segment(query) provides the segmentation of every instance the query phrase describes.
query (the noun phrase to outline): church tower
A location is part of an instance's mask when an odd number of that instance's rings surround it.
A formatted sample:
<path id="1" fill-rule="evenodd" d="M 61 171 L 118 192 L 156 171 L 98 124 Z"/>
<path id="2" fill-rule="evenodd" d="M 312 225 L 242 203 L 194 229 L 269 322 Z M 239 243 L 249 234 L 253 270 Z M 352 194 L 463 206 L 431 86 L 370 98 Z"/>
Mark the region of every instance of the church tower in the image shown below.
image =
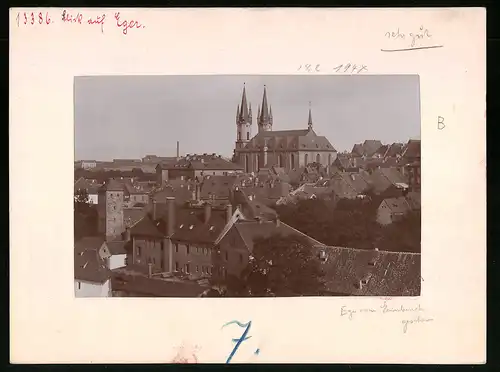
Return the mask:
<path id="1" fill-rule="evenodd" d="M 237 135 L 236 148 L 243 148 L 245 145 L 251 138 L 252 114 L 251 105 L 247 104 L 246 89 L 244 84 L 242 96 L 241 105 L 238 105 L 237 110 L 236 117 Z"/>
<path id="2" fill-rule="evenodd" d="M 258 132 L 268 131 L 272 130 L 273 119 L 272 114 L 272 107 L 268 106 L 267 97 L 266 87 L 264 84 L 264 91 L 263 96 L 262 105 L 259 109 L 257 120 L 258 126 Z"/>

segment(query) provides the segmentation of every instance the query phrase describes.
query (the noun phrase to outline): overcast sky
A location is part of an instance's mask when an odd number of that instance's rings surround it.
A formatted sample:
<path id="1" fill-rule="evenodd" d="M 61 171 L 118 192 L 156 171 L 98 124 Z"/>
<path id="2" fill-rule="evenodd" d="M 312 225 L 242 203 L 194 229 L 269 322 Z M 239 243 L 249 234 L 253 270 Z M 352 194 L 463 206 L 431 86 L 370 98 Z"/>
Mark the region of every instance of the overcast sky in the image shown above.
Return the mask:
<path id="1" fill-rule="evenodd" d="M 274 130 L 307 129 L 309 101 L 311 102 L 314 129 L 317 134 L 326 136 L 338 151 L 350 150 L 354 144 L 369 139 L 379 139 L 384 143 L 405 142 L 410 138 L 420 138 L 420 113 L 419 78 L 415 75 L 371 75 L 337 76 L 315 75 L 275 76 L 210 75 L 206 76 L 113 76 L 75 77 L 75 159 L 109 160 L 115 158 L 141 158 L 148 154 L 163 156 L 175 156 L 176 141 L 180 141 L 180 153 L 215 153 L 231 157 L 236 137 L 235 117 L 237 105 L 241 102 L 242 84 L 246 82 L 247 98 L 252 105 L 253 115 L 253 134 L 257 133 L 257 105 L 262 103 L 263 85 L 267 86 L 268 102 L 273 108 Z"/>

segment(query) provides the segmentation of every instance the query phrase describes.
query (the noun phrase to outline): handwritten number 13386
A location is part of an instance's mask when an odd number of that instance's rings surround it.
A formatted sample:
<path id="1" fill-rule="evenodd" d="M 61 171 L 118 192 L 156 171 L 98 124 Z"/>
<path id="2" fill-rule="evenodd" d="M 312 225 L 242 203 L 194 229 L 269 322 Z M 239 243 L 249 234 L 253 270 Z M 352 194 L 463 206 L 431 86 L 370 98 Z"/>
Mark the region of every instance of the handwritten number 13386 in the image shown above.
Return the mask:
<path id="1" fill-rule="evenodd" d="M 17 25 L 19 28 L 20 22 L 21 22 L 25 24 L 26 26 L 27 24 L 34 25 L 35 23 L 42 24 L 48 24 L 52 23 L 52 22 L 47 11 L 45 15 L 41 12 L 36 13 L 32 12 L 31 13 L 27 12 L 23 12 L 22 14 L 18 12 L 16 18 Z"/>

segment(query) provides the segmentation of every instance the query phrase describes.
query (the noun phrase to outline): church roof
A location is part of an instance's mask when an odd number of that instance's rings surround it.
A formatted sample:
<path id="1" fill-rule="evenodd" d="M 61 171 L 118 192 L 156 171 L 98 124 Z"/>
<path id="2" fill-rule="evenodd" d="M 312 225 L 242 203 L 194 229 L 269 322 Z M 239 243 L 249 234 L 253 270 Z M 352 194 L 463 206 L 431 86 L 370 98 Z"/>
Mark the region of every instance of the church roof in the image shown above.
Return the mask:
<path id="1" fill-rule="evenodd" d="M 336 151 L 326 137 L 317 135 L 313 130 L 303 129 L 301 130 L 291 130 L 269 131 L 264 131 L 259 133 L 251 139 L 245 147 L 246 150 L 256 149 L 260 149 L 267 146 L 269 150 L 293 149 L 294 150 L 313 150 Z"/>

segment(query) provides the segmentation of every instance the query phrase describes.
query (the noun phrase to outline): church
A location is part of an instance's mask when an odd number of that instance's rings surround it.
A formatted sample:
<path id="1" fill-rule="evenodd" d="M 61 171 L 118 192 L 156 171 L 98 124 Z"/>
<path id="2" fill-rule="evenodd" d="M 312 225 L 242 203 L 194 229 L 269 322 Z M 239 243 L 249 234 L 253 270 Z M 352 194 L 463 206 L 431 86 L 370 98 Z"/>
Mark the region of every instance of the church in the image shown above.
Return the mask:
<path id="1" fill-rule="evenodd" d="M 237 138 L 234 151 L 233 160 L 242 166 L 246 173 L 257 172 L 263 168 L 269 168 L 273 166 L 284 168 L 288 170 L 304 167 L 311 163 L 318 163 L 328 168 L 336 160 L 337 152 L 326 137 L 317 135 L 313 128 L 311 108 L 309 110 L 307 129 L 291 130 L 273 130 L 273 118 L 272 107 L 268 103 L 266 85 L 264 88 L 262 102 L 257 111 L 257 121 L 258 133 L 252 137 L 252 107 L 247 103 L 246 90 L 244 85 L 241 101 L 237 108 L 236 116 Z"/>

